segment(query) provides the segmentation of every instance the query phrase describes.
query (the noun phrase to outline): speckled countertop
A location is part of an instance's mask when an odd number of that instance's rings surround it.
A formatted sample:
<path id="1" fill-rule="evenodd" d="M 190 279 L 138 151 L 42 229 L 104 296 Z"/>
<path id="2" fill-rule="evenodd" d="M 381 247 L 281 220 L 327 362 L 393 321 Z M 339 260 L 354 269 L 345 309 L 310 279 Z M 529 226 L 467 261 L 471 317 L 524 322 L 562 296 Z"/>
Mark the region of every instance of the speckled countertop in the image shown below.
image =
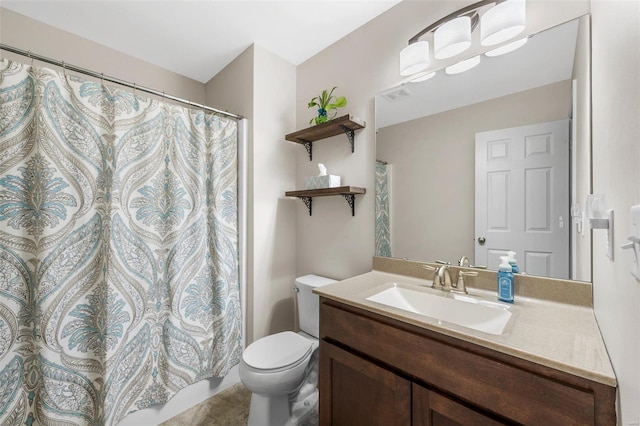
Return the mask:
<path id="1" fill-rule="evenodd" d="M 422 291 L 441 291 L 428 289 L 432 281 L 375 270 L 367 273 L 313 290 L 321 296 L 388 317 L 479 345 L 597 382 L 615 387 L 617 382 L 591 306 L 557 302 L 516 295 L 516 303 L 510 308 L 513 315 L 503 335 L 494 335 L 475 330 L 366 300 L 370 296 L 390 287 L 395 283 L 417 286 Z M 496 302 L 496 292 L 468 287 L 469 295 Z"/>

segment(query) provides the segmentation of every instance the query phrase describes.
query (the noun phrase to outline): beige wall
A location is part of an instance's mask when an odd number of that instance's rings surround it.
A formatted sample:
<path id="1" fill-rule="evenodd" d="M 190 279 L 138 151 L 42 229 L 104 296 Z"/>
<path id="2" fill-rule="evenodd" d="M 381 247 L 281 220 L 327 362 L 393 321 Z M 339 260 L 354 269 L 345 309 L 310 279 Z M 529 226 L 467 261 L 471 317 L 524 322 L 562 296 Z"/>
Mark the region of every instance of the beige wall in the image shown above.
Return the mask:
<path id="1" fill-rule="evenodd" d="M 209 81 L 205 86 L 205 103 L 215 103 L 217 108 L 239 114 L 251 121 L 253 120 L 254 92 L 254 46 L 252 45 L 237 57 L 228 65 Z"/>
<path id="2" fill-rule="evenodd" d="M 295 67 L 262 47 L 255 45 L 248 49 L 206 84 L 207 102 L 214 102 L 219 107 L 236 111 L 248 119 L 248 199 L 247 220 L 248 224 L 247 271 L 247 343 L 269 334 L 294 328 L 294 310 L 292 293 L 295 277 L 295 201 L 284 197 L 284 192 L 293 189 L 295 182 L 294 145 L 284 142 L 284 135 L 295 128 L 295 112 L 291 107 L 295 102 Z"/>
<path id="3" fill-rule="evenodd" d="M 253 173 L 253 213 L 254 217 L 253 230 L 254 271 L 253 284 L 253 340 L 275 332 L 294 329 L 293 292 L 296 250 L 295 243 L 295 214 L 298 201 L 285 198 L 283 193 L 295 187 L 295 146 L 283 139 L 285 135 L 295 129 L 295 111 L 292 107 L 295 103 L 296 67 L 262 48 L 255 46 L 255 65 Z"/>
<path id="4" fill-rule="evenodd" d="M 387 161 L 391 166 L 390 210 L 392 253 L 394 257 L 422 260 L 442 260 L 454 263 L 463 255 L 469 256 L 473 265 L 475 227 L 474 212 L 475 188 L 475 133 L 564 119 L 569 117 L 571 100 L 571 82 L 567 80 L 418 119 L 379 129 L 377 135 L 377 159 Z"/>
<path id="5" fill-rule="evenodd" d="M 374 93 L 398 85 L 401 81 L 398 71 L 398 55 L 409 39 L 424 27 L 472 1 L 404 1 L 297 67 L 297 128 L 307 127 L 309 119 L 313 117 L 314 111 L 307 108 L 308 101 L 323 90 L 337 85 L 336 94 L 347 96 L 348 104 L 341 112 L 355 115 L 366 121 L 368 127 L 356 132 L 355 153 L 351 154 L 345 137 L 341 135 L 314 144 L 313 162 L 309 161 L 304 148 L 299 147 L 296 156 L 296 188 L 304 187 L 304 177 L 317 174 L 316 162 L 326 163 L 330 173 L 342 176 L 344 184 L 366 187 L 367 195 L 356 197 L 356 215 L 352 218 L 344 199 L 338 196 L 314 200 L 312 218 L 301 204 L 298 208 L 296 241 L 297 255 L 297 274 L 313 273 L 341 279 L 371 270 L 374 251 L 375 203 L 375 132 Z M 577 17 L 589 12 L 589 3 L 585 1 L 540 1 L 530 0 L 527 7 L 533 31 L 542 30 Z"/>
<path id="6" fill-rule="evenodd" d="M 553 25 L 592 12 L 593 193 L 606 193 L 609 206 L 615 209 L 614 262 L 605 257 L 605 230 L 593 230 L 593 275 L 595 311 L 619 382 L 621 403 L 619 423 L 626 425 L 640 423 L 640 372 L 638 360 L 640 348 L 640 284 L 630 274 L 630 252 L 619 249 L 629 231 L 629 206 L 640 203 L 640 86 L 640 13 L 638 1 L 593 0 L 589 2 L 567 1 L 528 1 L 528 9 L 544 8 L 545 24 Z M 314 146 L 314 164 L 308 161 L 302 148 L 297 155 L 297 187 L 302 187 L 304 176 L 315 175 L 315 162 L 325 162 L 332 173 L 341 175 L 345 183 L 366 186 L 369 193 L 357 200 L 355 219 L 345 213 L 342 199 L 321 200 L 314 204 L 314 215 L 309 219 L 303 207 L 299 207 L 296 246 L 298 250 L 297 273 L 316 273 L 342 279 L 369 270 L 374 249 L 374 120 L 373 93 L 398 85 L 397 56 L 408 39 L 426 25 L 469 2 L 423 2 L 405 1 L 299 66 L 297 88 L 297 128 L 305 127 L 314 113 L 306 108 L 307 101 L 325 88 L 339 86 L 339 94 L 347 96 L 349 104 L 344 111 L 360 116 L 369 126 L 356 134 L 356 153 L 348 153 L 341 136 Z"/>
<path id="7" fill-rule="evenodd" d="M 29 51 L 54 59 L 62 61 L 106 75 L 147 87 L 199 103 L 204 102 L 204 84 L 104 46 L 0 7 L 0 42 L 11 46 Z M 28 64 L 28 58 L 0 50 L 0 56 Z M 45 65 L 36 61 L 34 65 Z M 56 67 L 47 64 L 46 67 Z"/>
<path id="8" fill-rule="evenodd" d="M 593 230 L 593 274 L 595 311 L 619 384 L 621 407 L 619 414 L 619 424 L 626 426 L 640 423 L 640 283 L 630 274 L 631 252 L 620 248 L 630 231 L 629 207 L 640 202 L 640 1 L 592 1 L 592 44 L 593 158 L 593 193 L 605 193 L 607 207 L 614 209 L 614 261 L 609 260 L 605 254 L 606 230 Z"/>
<path id="9" fill-rule="evenodd" d="M 640 424 L 640 369 L 638 361 L 640 350 L 640 284 L 630 275 L 631 253 L 619 249 L 629 231 L 629 206 L 640 203 L 640 78 L 640 2 L 608 0 L 576 1 L 543 1 L 529 0 L 528 16 L 541 12 L 537 18 L 542 29 L 592 12 L 592 74 L 593 193 L 606 193 L 609 206 L 615 209 L 614 262 L 605 256 L 605 230 L 593 230 L 593 274 L 595 310 L 619 383 L 619 425 Z M 315 273 L 336 278 L 345 278 L 369 270 L 374 249 L 374 170 L 375 152 L 373 94 L 399 84 L 397 56 L 407 40 L 426 25 L 471 2 L 404 1 L 299 66 L 297 86 L 297 128 L 306 127 L 314 112 L 306 108 L 307 101 L 325 88 L 339 86 L 338 94 L 347 96 L 349 104 L 344 110 L 365 120 L 369 126 L 356 134 L 356 154 L 350 154 L 341 136 L 317 144 L 314 148 L 314 162 L 310 163 L 302 147 L 297 154 L 297 187 L 303 187 L 304 177 L 316 174 L 315 161 L 327 164 L 331 173 L 341 175 L 346 184 L 365 186 L 369 192 L 356 201 L 356 216 L 352 219 L 340 198 L 314 201 L 314 216 L 309 218 L 303 206 L 298 207 L 297 242 L 297 274 Z"/>

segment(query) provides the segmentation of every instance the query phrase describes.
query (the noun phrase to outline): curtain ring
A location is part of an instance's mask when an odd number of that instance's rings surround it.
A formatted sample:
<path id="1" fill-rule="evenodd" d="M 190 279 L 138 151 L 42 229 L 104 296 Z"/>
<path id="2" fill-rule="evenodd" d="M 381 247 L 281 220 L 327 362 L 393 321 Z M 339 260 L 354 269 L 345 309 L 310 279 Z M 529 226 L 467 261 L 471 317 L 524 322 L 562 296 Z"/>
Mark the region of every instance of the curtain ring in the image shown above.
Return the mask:
<path id="1" fill-rule="evenodd" d="M 136 84 L 134 81 L 133 86 L 133 94 L 135 98 L 136 95 Z"/>
<path id="2" fill-rule="evenodd" d="M 101 72 L 101 76 L 100 80 L 101 86 L 104 86 L 104 73 Z"/>
<path id="3" fill-rule="evenodd" d="M 31 64 L 30 62 L 30 65 L 33 66 L 33 63 L 34 59 L 31 54 L 31 53 L 30 49 L 28 52 L 28 56 L 30 60 Z"/>
<path id="4" fill-rule="evenodd" d="M 66 78 L 66 66 L 64 61 L 62 61 L 63 74 Z"/>

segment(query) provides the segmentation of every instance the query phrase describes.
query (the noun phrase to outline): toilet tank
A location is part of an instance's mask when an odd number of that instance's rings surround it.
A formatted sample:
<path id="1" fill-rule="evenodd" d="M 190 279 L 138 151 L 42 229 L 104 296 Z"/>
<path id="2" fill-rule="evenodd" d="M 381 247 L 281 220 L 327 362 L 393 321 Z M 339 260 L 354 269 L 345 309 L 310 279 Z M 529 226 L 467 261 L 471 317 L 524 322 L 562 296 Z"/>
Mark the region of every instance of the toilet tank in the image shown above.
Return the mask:
<path id="1" fill-rule="evenodd" d="M 305 275 L 296 279 L 295 286 L 297 293 L 299 326 L 302 331 L 317 338 L 319 337 L 319 296 L 312 292 L 314 288 L 337 282 L 335 280 L 315 275 Z"/>

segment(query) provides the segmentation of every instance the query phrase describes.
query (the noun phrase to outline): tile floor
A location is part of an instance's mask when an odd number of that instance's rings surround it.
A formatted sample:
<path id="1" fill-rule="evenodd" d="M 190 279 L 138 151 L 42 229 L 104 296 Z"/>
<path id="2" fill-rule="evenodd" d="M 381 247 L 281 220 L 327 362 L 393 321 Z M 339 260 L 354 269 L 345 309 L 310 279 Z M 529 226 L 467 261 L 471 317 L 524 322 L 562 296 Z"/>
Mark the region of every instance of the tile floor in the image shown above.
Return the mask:
<path id="1" fill-rule="evenodd" d="M 242 383 L 238 383 L 195 406 L 164 422 L 159 426 L 246 426 L 248 418 L 251 392 L 244 387 Z"/>
<path id="2" fill-rule="evenodd" d="M 229 387 L 229 388 L 193 407 L 162 423 L 158 426 L 246 426 L 249 414 L 249 409 L 251 396 L 251 392 L 245 388 L 242 383 L 238 383 Z M 299 426 L 318 426 L 318 410 L 316 404 L 300 421 Z"/>

